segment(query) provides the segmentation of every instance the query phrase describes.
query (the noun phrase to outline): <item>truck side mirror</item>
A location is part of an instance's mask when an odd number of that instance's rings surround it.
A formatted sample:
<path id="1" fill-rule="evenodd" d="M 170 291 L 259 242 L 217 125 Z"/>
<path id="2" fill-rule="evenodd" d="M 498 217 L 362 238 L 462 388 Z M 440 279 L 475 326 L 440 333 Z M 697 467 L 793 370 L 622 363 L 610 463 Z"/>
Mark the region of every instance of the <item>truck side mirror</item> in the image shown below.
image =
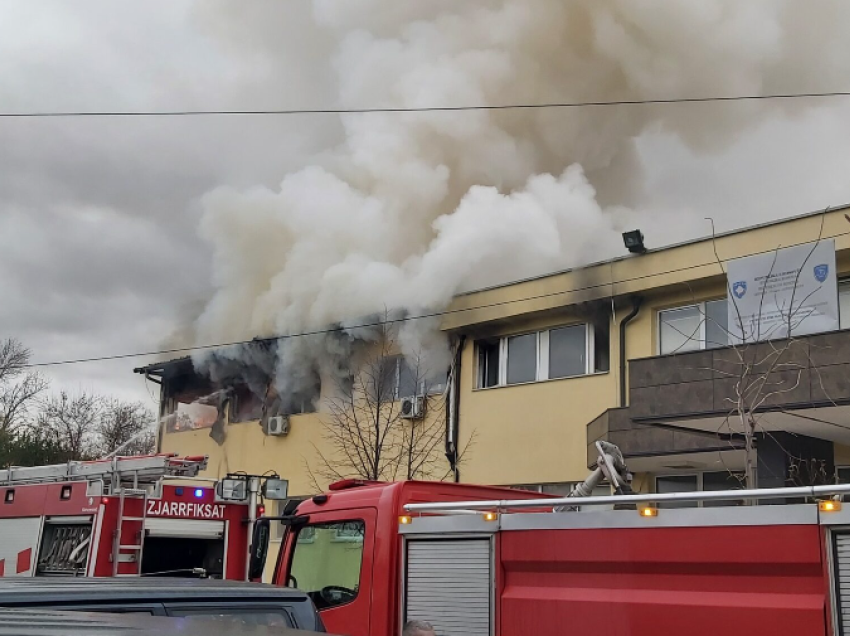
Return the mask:
<path id="1" fill-rule="evenodd" d="M 251 549 L 249 567 L 249 580 L 255 580 L 261 579 L 264 570 L 268 549 L 270 537 L 270 519 L 258 519 L 255 523 L 251 544 Z"/>

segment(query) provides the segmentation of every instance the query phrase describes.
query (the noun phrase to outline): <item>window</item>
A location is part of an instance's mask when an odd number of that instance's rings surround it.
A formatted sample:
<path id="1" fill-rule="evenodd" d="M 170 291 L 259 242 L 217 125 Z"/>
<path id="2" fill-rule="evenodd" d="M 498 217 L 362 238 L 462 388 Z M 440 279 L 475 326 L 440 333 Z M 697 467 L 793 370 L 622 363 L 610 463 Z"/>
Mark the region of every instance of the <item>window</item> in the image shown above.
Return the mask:
<path id="1" fill-rule="evenodd" d="M 702 491 L 716 491 L 742 489 L 743 481 L 743 473 L 731 473 L 727 471 L 718 471 L 720 472 L 702 473 Z M 743 505 L 743 501 L 737 500 L 730 500 L 728 501 L 708 501 L 702 502 L 703 507 L 726 507 L 739 505 Z"/>
<path id="2" fill-rule="evenodd" d="M 195 617 L 224 618 L 254 626 L 280 626 L 290 628 L 295 627 L 287 611 L 282 607 L 274 607 L 267 604 L 241 607 L 228 607 L 217 604 L 213 606 L 181 607 L 168 608 L 168 615 L 172 617 Z"/>
<path id="3" fill-rule="evenodd" d="M 477 342 L 478 352 L 478 379 L 477 386 L 480 388 L 487 388 L 499 385 L 500 367 L 500 339 L 481 341 Z"/>
<path id="4" fill-rule="evenodd" d="M 836 467 L 836 475 L 837 483 L 842 484 L 850 484 L 850 467 Z"/>
<path id="5" fill-rule="evenodd" d="M 549 335 L 549 379 L 561 378 L 585 374 L 587 366 L 586 327 L 579 325 L 550 330 Z"/>
<path id="6" fill-rule="evenodd" d="M 361 520 L 314 524 L 301 528 L 297 536 L 289 574 L 292 585 L 306 591 L 319 610 L 345 604 L 354 600 L 358 593 L 363 553 L 363 538 L 365 534 L 365 523 Z"/>
<path id="7" fill-rule="evenodd" d="M 507 339 L 507 369 L 506 384 L 515 384 L 535 381 L 537 377 L 537 351 L 538 337 L 536 333 L 512 337 Z"/>
<path id="8" fill-rule="evenodd" d="M 656 493 L 664 493 L 733 490 L 742 488 L 742 473 L 722 471 L 683 475 L 656 476 Z M 742 505 L 743 501 L 735 500 L 728 501 L 706 502 L 685 501 L 681 502 L 668 502 L 658 505 L 662 508 L 719 507 Z"/>
<path id="9" fill-rule="evenodd" d="M 850 280 L 844 280 L 839 282 L 838 287 L 839 315 L 840 329 L 846 329 L 850 328 Z"/>
<path id="10" fill-rule="evenodd" d="M 728 331 L 727 302 L 725 298 L 667 310 L 659 311 L 659 351 L 661 355 L 727 346 L 729 342 Z"/>
<path id="11" fill-rule="evenodd" d="M 444 392 L 447 386 L 448 370 L 433 371 L 412 366 L 403 356 L 392 356 L 381 360 L 380 371 L 376 380 L 375 392 L 379 397 L 381 401 L 390 401 L 408 397 L 440 394 Z"/>
<path id="12" fill-rule="evenodd" d="M 656 477 L 656 492 L 661 494 L 668 493 L 693 492 L 698 490 L 698 475 L 671 475 L 671 476 Z M 686 502 L 672 502 L 660 503 L 658 507 L 667 508 L 673 508 L 696 507 L 698 503 L 688 501 Z"/>
<path id="13" fill-rule="evenodd" d="M 396 397 L 406 397 L 418 395 L 419 391 L 417 385 L 418 378 L 416 372 L 404 358 L 398 358 L 398 379 L 396 393 Z"/>
<path id="14" fill-rule="evenodd" d="M 580 376 L 598 372 L 607 372 L 609 368 L 609 326 L 607 322 L 594 325 L 584 324 L 574 325 L 498 339 L 486 339 L 477 342 L 477 388 L 485 388 Z"/>

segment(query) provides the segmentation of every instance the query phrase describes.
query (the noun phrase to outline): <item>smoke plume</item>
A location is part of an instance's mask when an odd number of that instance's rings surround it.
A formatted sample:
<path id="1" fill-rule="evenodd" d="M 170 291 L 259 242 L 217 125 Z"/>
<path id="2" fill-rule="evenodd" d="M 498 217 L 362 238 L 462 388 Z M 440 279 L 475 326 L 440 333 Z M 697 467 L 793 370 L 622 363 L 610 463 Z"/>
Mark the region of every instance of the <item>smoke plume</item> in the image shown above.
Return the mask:
<path id="1" fill-rule="evenodd" d="M 654 243 L 706 233 L 687 218 L 658 221 L 642 205 L 642 174 L 636 139 L 652 131 L 674 135 L 698 152 L 713 152 L 734 141 L 743 130 L 773 116 L 793 117 L 803 105 L 778 100 L 717 104 L 316 116 L 304 121 L 328 144 L 322 151 L 302 159 L 303 168 L 283 175 L 278 188 L 219 189 L 205 195 L 201 234 L 213 251 L 215 293 L 194 327 L 198 343 L 231 341 L 356 323 L 388 309 L 413 313 L 442 309 L 460 291 L 578 265 L 622 251 L 620 232 L 636 225 L 651 229 Z M 692 2 L 663 0 L 508 0 L 393 2 L 389 0 L 317 0 L 312 3 L 235 3 L 204 0 L 197 18 L 228 52 L 251 59 L 279 85 L 280 107 L 415 107 L 703 97 L 846 89 L 850 45 L 840 28 L 850 22 L 850 4 L 841 0 L 729 0 Z M 343 358 L 362 334 L 346 331 L 329 338 L 283 340 L 276 357 L 278 390 L 299 391 L 301 367 L 315 368 L 330 351 Z M 433 321 L 415 321 L 405 326 L 402 347 L 437 349 Z"/>

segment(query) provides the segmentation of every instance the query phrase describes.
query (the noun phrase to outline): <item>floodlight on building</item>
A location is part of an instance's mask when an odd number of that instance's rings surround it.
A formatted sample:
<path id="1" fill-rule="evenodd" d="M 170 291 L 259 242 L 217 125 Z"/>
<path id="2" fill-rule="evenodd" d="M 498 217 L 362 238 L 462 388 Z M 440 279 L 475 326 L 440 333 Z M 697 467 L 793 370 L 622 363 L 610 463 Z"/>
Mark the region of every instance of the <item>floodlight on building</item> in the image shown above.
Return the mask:
<path id="1" fill-rule="evenodd" d="M 644 242 L 644 236 L 640 230 L 632 230 L 634 231 L 629 231 L 622 234 L 625 247 L 627 248 L 629 252 L 636 254 L 642 254 L 647 251 Z"/>

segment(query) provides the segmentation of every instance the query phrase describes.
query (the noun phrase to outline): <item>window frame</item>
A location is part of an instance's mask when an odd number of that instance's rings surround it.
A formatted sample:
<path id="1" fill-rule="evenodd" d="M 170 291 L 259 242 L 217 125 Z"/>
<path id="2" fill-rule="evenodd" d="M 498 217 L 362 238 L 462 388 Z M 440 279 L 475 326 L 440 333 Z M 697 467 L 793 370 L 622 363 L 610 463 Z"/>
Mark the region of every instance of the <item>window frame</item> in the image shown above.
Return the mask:
<path id="1" fill-rule="evenodd" d="M 711 474 L 718 473 L 728 473 L 737 471 L 723 471 L 703 470 L 701 471 L 691 471 L 679 473 L 672 472 L 658 473 L 653 476 L 653 488 L 655 494 L 659 494 L 658 487 L 658 480 L 661 479 L 675 477 L 696 477 L 696 489 L 692 491 L 681 491 L 684 492 L 691 492 L 695 493 L 706 492 L 713 492 L 704 490 L 704 476 L 707 472 Z M 677 507 L 681 508 L 696 508 L 711 507 L 703 505 L 711 502 L 697 501 L 692 502 L 683 502 L 684 504 Z M 730 504 L 738 500 L 730 500 Z M 658 507 L 664 507 L 660 503 Z"/>
<path id="2" fill-rule="evenodd" d="M 656 351 L 659 356 L 669 355 L 719 349 L 729 345 L 716 345 L 708 346 L 707 339 L 707 309 L 706 304 L 714 302 L 719 302 L 723 301 L 728 303 L 728 298 L 724 297 L 710 298 L 699 302 L 673 306 L 663 308 L 656 311 L 656 332 L 657 340 Z M 694 349 L 687 349 L 679 348 L 670 352 L 663 352 L 662 328 L 663 327 L 662 314 L 674 311 L 696 308 L 699 313 L 700 317 L 698 348 Z"/>
<path id="3" fill-rule="evenodd" d="M 846 295 L 850 296 L 850 278 L 845 278 L 837 280 L 837 300 L 839 312 L 839 330 L 850 329 L 850 316 L 843 318 L 841 311 L 841 305 L 842 287 L 844 290 Z M 841 324 L 846 321 L 846 324 Z"/>
<path id="4" fill-rule="evenodd" d="M 396 354 L 394 355 L 389 355 L 384 358 L 387 362 L 394 365 L 393 379 L 388 402 L 394 402 L 409 398 L 425 397 L 444 394 L 448 383 L 448 368 L 446 371 L 446 379 L 442 384 L 444 388 L 438 392 L 431 389 L 428 383 L 431 378 L 424 377 L 420 378 L 415 389 L 416 395 L 401 395 L 402 364 L 408 364 L 407 360 L 403 354 Z"/>
<path id="5" fill-rule="evenodd" d="M 595 371 L 595 327 L 593 322 L 580 322 L 554 326 L 545 329 L 508 334 L 498 338 L 498 364 L 497 383 L 490 386 L 484 386 L 483 381 L 486 375 L 482 364 L 479 342 L 475 342 L 475 390 L 481 390 L 525 385 L 543 382 L 576 378 L 606 373 L 610 371 Z M 550 373 L 550 332 L 572 327 L 583 327 L 585 336 L 584 344 L 585 348 L 585 357 L 584 372 L 579 374 L 551 378 Z M 511 339 L 530 335 L 536 335 L 536 354 L 535 379 L 521 382 L 508 383 L 507 378 L 509 343 Z M 492 338 L 483 338 L 479 341 L 491 345 L 495 344 Z"/>

